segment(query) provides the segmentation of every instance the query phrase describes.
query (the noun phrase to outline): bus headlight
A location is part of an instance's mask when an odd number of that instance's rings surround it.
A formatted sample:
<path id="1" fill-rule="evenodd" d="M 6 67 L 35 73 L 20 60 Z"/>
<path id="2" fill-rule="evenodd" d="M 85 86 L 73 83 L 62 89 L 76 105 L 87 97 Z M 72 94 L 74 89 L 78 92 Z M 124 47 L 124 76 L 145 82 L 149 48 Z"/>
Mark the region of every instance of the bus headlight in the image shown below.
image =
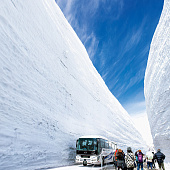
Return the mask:
<path id="1" fill-rule="evenodd" d="M 97 159 L 97 157 L 93 156 L 92 158 L 91 156 L 91 161 L 96 161 Z"/>
<path id="2" fill-rule="evenodd" d="M 82 157 L 79 155 L 77 155 L 76 158 L 78 160 Z"/>

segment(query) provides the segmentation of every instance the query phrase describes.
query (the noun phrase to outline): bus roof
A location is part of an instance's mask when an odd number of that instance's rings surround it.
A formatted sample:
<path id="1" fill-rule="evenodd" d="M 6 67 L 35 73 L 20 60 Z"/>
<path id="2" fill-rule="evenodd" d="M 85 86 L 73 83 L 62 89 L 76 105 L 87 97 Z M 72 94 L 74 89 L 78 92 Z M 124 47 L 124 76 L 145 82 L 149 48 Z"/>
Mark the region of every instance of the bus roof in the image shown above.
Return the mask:
<path id="1" fill-rule="evenodd" d="M 83 138 L 98 138 L 107 140 L 116 144 L 116 142 L 112 141 L 111 141 L 105 137 L 97 135 L 87 135 L 85 136 L 78 137 L 80 138 L 78 139 Z"/>
<path id="2" fill-rule="evenodd" d="M 94 135 L 89 135 L 85 136 L 78 137 L 80 138 L 101 138 L 107 140 L 108 140 L 108 139 L 102 136 Z"/>

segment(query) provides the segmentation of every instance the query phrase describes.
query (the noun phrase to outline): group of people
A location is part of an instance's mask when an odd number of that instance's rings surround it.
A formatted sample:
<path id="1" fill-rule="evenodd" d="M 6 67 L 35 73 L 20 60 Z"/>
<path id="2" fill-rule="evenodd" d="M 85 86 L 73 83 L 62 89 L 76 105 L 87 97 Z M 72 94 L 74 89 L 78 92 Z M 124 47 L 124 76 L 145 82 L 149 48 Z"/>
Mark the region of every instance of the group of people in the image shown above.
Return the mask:
<path id="1" fill-rule="evenodd" d="M 132 170 L 137 167 L 137 170 L 143 170 L 143 162 L 147 161 L 147 168 L 155 168 L 155 162 L 156 160 L 159 166 L 159 169 L 161 169 L 165 170 L 164 163 L 165 156 L 158 148 L 157 153 L 154 154 L 154 152 L 149 151 L 144 155 L 141 150 L 136 151 L 135 154 L 132 151 L 131 147 L 128 147 L 127 150 L 127 154 L 124 153 L 123 150 L 117 148 L 115 152 L 115 166 L 116 166 L 118 170 L 120 169 L 125 170 Z"/>

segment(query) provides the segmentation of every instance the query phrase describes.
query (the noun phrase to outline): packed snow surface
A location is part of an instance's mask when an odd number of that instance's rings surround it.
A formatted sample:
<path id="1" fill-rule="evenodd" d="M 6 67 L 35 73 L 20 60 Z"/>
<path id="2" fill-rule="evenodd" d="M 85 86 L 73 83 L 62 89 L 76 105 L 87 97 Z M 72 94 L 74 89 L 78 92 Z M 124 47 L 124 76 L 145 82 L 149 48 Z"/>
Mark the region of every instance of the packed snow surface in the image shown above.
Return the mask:
<path id="1" fill-rule="evenodd" d="M 150 123 L 151 131 L 156 151 L 159 147 L 166 156 L 166 161 L 170 162 L 170 153 L 169 155 L 170 147 L 170 24 L 170 0 L 165 0 L 163 9 L 160 20 L 153 37 L 150 49 L 145 77 L 145 89 L 146 105 L 148 117 Z"/>
<path id="2" fill-rule="evenodd" d="M 27 1 L 17 0 L 5 0 L 0 2 L 0 102 L 0 169 L 10 169 L 14 170 L 31 169 L 37 169 L 49 167 L 54 167 L 73 164 L 75 156 L 75 146 L 76 140 L 79 136 L 92 134 L 104 136 L 116 142 L 118 147 L 124 148 L 131 145 L 133 149 L 143 148 L 145 144 L 132 122 L 128 114 L 108 89 L 100 76 L 94 67 L 83 45 L 71 27 L 68 23 L 54 0 L 31 0 Z"/>

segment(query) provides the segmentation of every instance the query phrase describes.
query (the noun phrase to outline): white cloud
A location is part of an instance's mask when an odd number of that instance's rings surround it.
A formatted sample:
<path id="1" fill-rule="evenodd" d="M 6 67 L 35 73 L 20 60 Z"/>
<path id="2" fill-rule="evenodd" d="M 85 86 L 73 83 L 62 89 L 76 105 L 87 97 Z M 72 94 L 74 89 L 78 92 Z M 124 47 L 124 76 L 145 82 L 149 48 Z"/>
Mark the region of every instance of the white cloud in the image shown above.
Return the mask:
<path id="1" fill-rule="evenodd" d="M 94 56 L 96 52 L 98 45 L 99 42 L 96 37 L 94 33 L 93 32 L 89 33 L 88 32 L 88 27 L 86 23 L 87 22 L 89 22 L 86 20 L 83 25 L 79 25 L 78 21 L 76 17 L 77 13 L 77 10 L 81 10 L 82 12 L 82 14 L 90 14 L 91 16 L 95 14 L 99 6 L 100 1 L 93 0 L 88 2 L 84 7 L 79 9 L 80 8 L 75 8 L 75 4 L 78 3 L 82 3 L 77 0 L 73 0 L 65 1 L 58 0 L 56 1 L 59 6 L 64 6 L 63 11 L 65 16 L 69 23 L 70 23 L 77 33 L 80 39 L 85 46 L 90 58 L 93 62 L 94 58 Z M 81 4 L 80 6 L 82 6 Z"/>
<path id="2" fill-rule="evenodd" d="M 87 49 L 89 56 L 90 56 L 91 60 L 93 60 L 95 53 L 96 53 L 99 41 L 97 40 L 93 33 L 90 35 L 90 42 L 91 40 L 90 45 Z"/>
<path id="3" fill-rule="evenodd" d="M 142 68 L 131 78 L 129 83 L 124 90 L 126 91 L 127 90 L 137 83 L 139 83 L 144 77 L 144 72 L 145 68 Z"/>
<path id="4" fill-rule="evenodd" d="M 103 0 L 99 2 L 102 3 L 99 5 L 104 6 L 104 9 L 107 14 L 112 16 L 112 19 L 117 20 L 119 19 L 122 12 L 122 10 L 124 6 L 124 0 L 112 0 L 111 4 L 112 3 L 114 4 L 114 8 L 113 5 L 110 5 L 110 1 Z"/>

